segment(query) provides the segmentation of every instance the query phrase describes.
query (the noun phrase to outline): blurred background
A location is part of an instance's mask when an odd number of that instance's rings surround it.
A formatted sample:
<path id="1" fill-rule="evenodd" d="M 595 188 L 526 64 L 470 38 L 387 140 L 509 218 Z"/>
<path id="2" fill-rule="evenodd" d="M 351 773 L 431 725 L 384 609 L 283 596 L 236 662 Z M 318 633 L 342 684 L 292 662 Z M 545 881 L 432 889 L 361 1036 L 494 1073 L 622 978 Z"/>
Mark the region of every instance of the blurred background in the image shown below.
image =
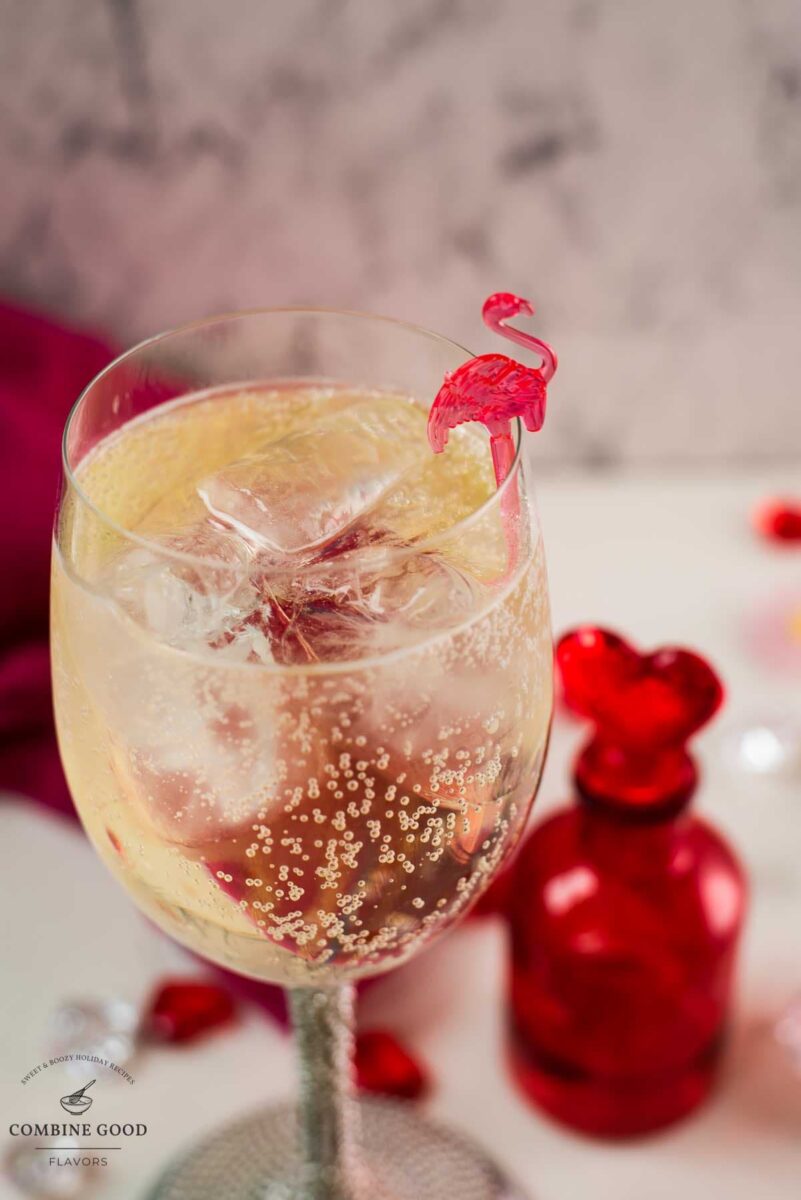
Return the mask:
<path id="1" fill-rule="evenodd" d="M 207 0 L 1 0 L 0 70 L 0 293 L 106 332 L 121 344 L 211 312 L 252 305 L 319 304 L 368 309 L 428 325 L 479 351 L 492 343 L 478 319 L 482 299 L 498 288 L 532 296 L 539 305 L 538 329 L 560 352 L 562 368 L 538 460 L 589 465 L 769 461 L 801 452 L 801 337 L 801 6 L 794 0 L 689 0 L 644 4 L 636 0 L 436 0 L 293 0 L 292 4 Z"/>

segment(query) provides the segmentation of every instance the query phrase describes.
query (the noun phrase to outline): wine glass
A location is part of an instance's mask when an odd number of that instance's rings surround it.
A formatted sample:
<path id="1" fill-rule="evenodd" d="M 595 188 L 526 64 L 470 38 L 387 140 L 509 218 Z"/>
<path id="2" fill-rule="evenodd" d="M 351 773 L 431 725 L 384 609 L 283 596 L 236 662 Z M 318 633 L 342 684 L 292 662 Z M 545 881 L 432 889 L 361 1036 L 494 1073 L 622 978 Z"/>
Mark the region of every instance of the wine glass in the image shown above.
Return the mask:
<path id="1" fill-rule="evenodd" d="M 252 311 L 198 322 L 144 342 L 113 362 L 83 392 L 68 418 L 64 438 L 64 477 L 53 548 L 52 641 L 55 704 L 60 748 L 72 795 L 97 852 L 143 910 L 168 933 L 200 955 L 241 974 L 285 985 L 301 1060 L 301 1104 L 266 1111 L 223 1130 L 166 1173 L 153 1196 L 340 1200 L 510 1196 L 501 1173 L 472 1145 L 395 1102 L 352 1099 L 350 1068 L 355 983 L 405 961 L 451 925 L 482 893 L 518 838 L 542 773 L 552 706 L 552 653 L 542 544 L 518 447 L 508 478 L 496 489 L 486 435 L 477 425 L 454 430 L 446 454 L 434 457 L 425 441 L 425 413 L 445 374 L 468 356 L 462 348 L 420 328 L 359 313 L 297 309 Z"/>

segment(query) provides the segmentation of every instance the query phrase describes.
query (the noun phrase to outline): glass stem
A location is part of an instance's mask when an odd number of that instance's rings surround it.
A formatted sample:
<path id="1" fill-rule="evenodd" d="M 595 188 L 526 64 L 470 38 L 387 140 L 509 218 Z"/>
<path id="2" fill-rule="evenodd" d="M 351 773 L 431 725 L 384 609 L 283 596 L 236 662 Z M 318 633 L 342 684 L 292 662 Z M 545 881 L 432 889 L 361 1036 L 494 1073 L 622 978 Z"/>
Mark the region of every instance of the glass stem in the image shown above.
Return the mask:
<path id="1" fill-rule="evenodd" d="M 347 985 L 327 989 L 297 988 L 289 989 L 289 1002 L 300 1062 L 299 1146 L 302 1163 L 302 1200 L 359 1200 L 358 1112 L 352 1085 L 355 988 Z"/>

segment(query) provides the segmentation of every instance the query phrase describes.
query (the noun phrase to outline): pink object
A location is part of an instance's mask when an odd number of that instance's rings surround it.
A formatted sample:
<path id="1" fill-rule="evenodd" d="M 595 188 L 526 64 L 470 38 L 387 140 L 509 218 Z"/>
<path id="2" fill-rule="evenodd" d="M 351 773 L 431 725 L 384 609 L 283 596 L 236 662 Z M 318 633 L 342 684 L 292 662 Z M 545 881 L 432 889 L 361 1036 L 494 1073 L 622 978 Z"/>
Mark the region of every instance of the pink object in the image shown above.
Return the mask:
<path id="1" fill-rule="evenodd" d="M 760 667 L 780 675 L 798 678 L 801 673 L 801 587 L 779 591 L 775 588 L 746 613 L 743 620 L 745 645 Z"/>
<path id="2" fill-rule="evenodd" d="M 753 516 L 753 523 L 758 533 L 768 540 L 781 543 L 801 543 L 801 500 L 775 498 L 763 502 L 756 507 Z"/>
<path id="3" fill-rule="evenodd" d="M 690 651 L 666 649 L 643 655 L 610 631 L 588 628 L 564 636 L 557 645 L 557 661 L 568 704 L 595 724 L 595 731 L 575 762 L 574 777 L 579 803 L 557 813 L 533 830 L 514 865 L 507 895 L 512 937 L 510 1005 L 511 1063 L 521 1090 L 561 1121 L 592 1134 L 619 1137 L 646 1132 L 678 1119 L 702 1101 L 714 1083 L 724 1038 L 737 947 L 746 907 L 746 881 L 736 857 L 717 831 L 685 811 L 697 781 L 697 770 L 684 743 L 719 709 L 724 689 L 709 665 Z"/>
<path id="4" fill-rule="evenodd" d="M 515 451 L 510 422 L 519 417 L 530 432 L 537 432 L 543 425 L 545 414 L 547 384 L 556 370 L 557 360 L 551 348 L 538 338 L 508 325 L 509 319 L 519 313 L 531 315 L 535 311 L 531 302 L 508 293 L 496 293 L 486 300 L 481 314 L 488 328 L 538 354 L 542 361 L 539 368 L 527 367 L 502 354 L 486 354 L 469 360 L 447 375 L 431 407 L 428 422 L 429 443 L 435 453 L 441 452 L 447 444 L 449 430 L 468 421 L 478 421 L 488 428 L 497 484 L 501 484 L 511 468 Z"/>

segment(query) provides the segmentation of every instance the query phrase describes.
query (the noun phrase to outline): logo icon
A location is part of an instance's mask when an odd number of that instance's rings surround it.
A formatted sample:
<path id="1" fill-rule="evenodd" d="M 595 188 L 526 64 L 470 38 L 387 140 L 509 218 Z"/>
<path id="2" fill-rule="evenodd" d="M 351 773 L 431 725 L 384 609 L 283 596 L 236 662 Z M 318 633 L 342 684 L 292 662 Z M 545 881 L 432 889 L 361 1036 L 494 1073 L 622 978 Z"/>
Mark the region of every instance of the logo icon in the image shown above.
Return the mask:
<path id="1" fill-rule="evenodd" d="M 89 1090 L 97 1080 L 92 1080 L 82 1088 L 75 1092 L 61 1098 L 60 1103 L 63 1109 L 72 1115 L 81 1115 L 87 1112 L 94 1100 L 84 1094 Z"/>

